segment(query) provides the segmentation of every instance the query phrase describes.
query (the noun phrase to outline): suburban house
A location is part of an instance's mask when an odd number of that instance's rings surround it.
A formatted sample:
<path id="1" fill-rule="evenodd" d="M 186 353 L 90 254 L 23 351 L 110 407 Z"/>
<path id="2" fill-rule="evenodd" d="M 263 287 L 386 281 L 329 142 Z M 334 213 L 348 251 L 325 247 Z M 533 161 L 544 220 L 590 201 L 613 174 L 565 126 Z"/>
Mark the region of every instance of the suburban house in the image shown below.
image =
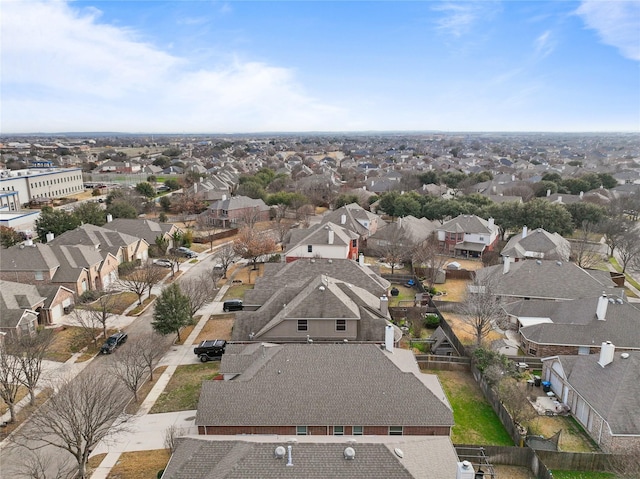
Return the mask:
<path id="1" fill-rule="evenodd" d="M 94 246 L 82 245 L 56 245 L 38 243 L 29 245 L 18 245 L 5 249 L 0 257 L 0 279 L 33 285 L 52 284 L 66 287 L 79 295 L 89 290 L 101 290 L 117 279 L 118 261 L 116 257 L 109 253 L 104 257 Z"/>
<path id="2" fill-rule="evenodd" d="M 326 212 L 322 219 L 322 223 L 326 223 L 330 222 L 343 227 L 359 235 L 362 244 L 366 243 L 367 239 L 377 231 L 381 227 L 386 223 L 377 215 L 364 209 L 355 202 L 332 211 Z"/>
<path id="3" fill-rule="evenodd" d="M 270 217 L 270 208 L 266 205 L 262 199 L 254 199 L 244 196 L 234 196 L 230 197 L 223 195 L 221 199 L 212 203 L 203 214 L 215 225 L 225 228 L 241 226 L 243 224 L 250 222 L 268 221 Z"/>
<path id="4" fill-rule="evenodd" d="M 508 242 L 501 252 L 501 256 L 507 256 L 515 262 L 526 259 L 537 259 L 558 260 L 566 262 L 569 261 L 571 250 L 570 242 L 557 233 L 550 233 L 543 229 L 539 228 L 529 232 L 526 226 L 524 226 L 522 232 L 512 237 Z"/>
<path id="5" fill-rule="evenodd" d="M 640 319 L 640 309 L 618 296 L 596 295 L 588 298 L 562 301 L 532 300 L 522 300 L 503 306 L 512 322 L 517 324 L 522 348 L 525 353 L 533 356 L 542 357 L 553 355 L 585 355 L 597 353 L 604 341 L 613 341 L 619 349 L 626 351 L 640 350 L 640 329 L 637 324 Z"/>
<path id="6" fill-rule="evenodd" d="M 316 341 L 383 341 L 389 317 L 387 295 L 390 284 L 367 267 L 354 261 L 343 259 L 301 259 L 295 262 L 282 264 L 266 263 L 263 277 L 257 278 L 254 289 L 245 291 L 244 310 L 237 313 L 231 339 L 237 341 L 292 341 L 303 342 L 312 339 Z"/>
<path id="7" fill-rule="evenodd" d="M 598 297 L 604 290 L 607 294 L 620 295 L 608 271 L 586 270 L 570 262 L 546 260 L 531 260 L 515 262 L 511 262 L 509 257 L 504 256 L 502 265 L 489 266 L 476 271 L 476 278 L 480 284 L 488 284 L 495 295 L 506 301 L 512 301 L 518 299 L 566 300 Z"/>
<path id="8" fill-rule="evenodd" d="M 38 314 L 37 309 L 42 308 L 46 299 L 40 294 L 35 286 L 0 280 L 0 332 L 14 338 L 24 335 L 31 335 L 35 334 L 38 323 Z"/>
<path id="9" fill-rule="evenodd" d="M 395 222 L 388 223 L 377 230 L 369 239 L 367 244 L 369 248 L 374 250 L 382 248 L 394 247 L 406 249 L 408 251 L 414 247 L 427 241 L 433 235 L 437 228 L 438 223 L 431 221 L 426 218 L 419 219 L 410 215 L 398 218 Z"/>
<path id="10" fill-rule="evenodd" d="M 95 247 L 102 254 L 105 259 L 110 254 L 117 258 L 119 264 L 125 262 L 130 262 L 138 260 L 144 262 L 148 259 L 148 251 L 149 245 L 146 240 L 113 230 L 89 224 L 84 224 L 73 230 L 68 231 L 48 242 L 48 244 L 75 245 L 87 245 Z"/>
<path id="11" fill-rule="evenodd" d="M 614 342 L 607 341 L 602 343 L 599 354 L 563 356 L 552 356 L 543 359 L 542 377 L 551 383 L 551 388 L 558 401 L 568 406 L 573 416 L 604 452 L 615 454 L 635 454 L 640 446 L 640 417 L 637 413 L 640 409 L 640 382 L 637 375 L 640 370 L 640 351 L 618 353 Z"/>
<path id="12" fill-rule="evenodd" d="M 178 438 L 176 446 L 161 479 L 224 477 L 228 479 L 273 478 L 291 479 L 296 478 L 328 477 L 348 479 L 418 479 L 428 477 L 432 479 L 457 479 L 457 470 L 463 466 L 458 460 L 456 452 L 449 438 L 445 436 L 359 436 L 356 443 L 352 437 L 318 436 L 297 436 L 294 442 L 291 438 L 272 435 L 244 435 L 231 438 L 227 436 L 187 436 Z"/>
<path id="13" fill-rule="evenodd" d="M 143 239 L 151 246 L 156 244 L 156 239 L 161 238 L 166 241 L 168 249 L 173 247 L 173 235 L 181 230 L 173 224 L 169 223 L 161 223 L 146 219 L 129 219 L 121 218 L 113 219 L 107 216 L 107 223 L 102 227 L 110 230 L 126 234 L 133 237 Z"/>
<path id="14" fill-rule="evenodd" d="M 328 222 L 320 225 L 313 226 L 307 229 L 294 229 L 289 231 L 285 240 L 287 244 L 285 248 L 285 258 L 287 262 L 291 262 L 301 258 L 311 258 L 358 259 L 358 242 L 359 236 L 355 233 L 345 228 L 333 223 Z"/>
<path id="15" fill-rule="evenodd" d="M 240 344 L 229 344 L 220 364 L 220 373 L 225 380 L 203 381 L 195 422 L 201 435 L 275 434 L 293 436 L 337 435 L 366 436 L 449 436 L 453 422 L 452 410 L 436 376 L 421 373 L 411 351 L 395 349 L 385 340 L 386 347 L 382 349 L 379 344 L 325 344 L 313 343 L 278 345 L 266 343 Z"/>
<path id="16" fill-rule="evenodd" d="M 184 194 L 191 195 L 197 199 L 207 201 L 213 201 L 220 200 L 224 197 L 228 197 L 231 195 L 232 187 L 216 176 L 211 177 L 206 179 L 202 178 L 200 182 L 196 182 L 190 187 L 184 190 Z"/>
<path id="17" fill-rule="evenodd" d="M 460 215 L 443 224 L 437 230 L 437 234 L 441 247 L 444 252 L 455 256 L 474 257 L 481 257 L 485 251 L 492 251 L 499 240 L 499 228 L 494 222 L 493 218 L 486 220 L 475 215 Z"/>

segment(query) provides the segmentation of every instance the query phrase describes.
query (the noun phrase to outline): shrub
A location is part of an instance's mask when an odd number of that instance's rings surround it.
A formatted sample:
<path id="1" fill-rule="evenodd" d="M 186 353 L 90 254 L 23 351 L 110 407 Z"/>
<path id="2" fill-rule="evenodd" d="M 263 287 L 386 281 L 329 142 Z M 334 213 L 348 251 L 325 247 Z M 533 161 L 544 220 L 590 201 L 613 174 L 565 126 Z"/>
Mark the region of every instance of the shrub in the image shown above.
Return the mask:
<path id="1" fill-rule="evenodd" d="M 137 265 L 137 262 L 133 261 L 129 261 L 131 262 L 125 262 L 121 263 L 118 267 L 118 270 L 119 276 L 125 276 L 129 274 L 134 271 Z"/>
<path id="2" fill-rule="evenodd" d="M 96 290 L 88 290 L 81 294 L 79 298 L 81 303 L 90 303 L 98 299 L 102 294 L 100 291 Z"/>
<path id="3" fill-rule="evenodd" d="M 274 254 L 270 256 L 268 260 L 269 263 L 280 263 L 281 261 L 281 255 L 279 254 Z"/>
<path id="4" fill-rule="evenodd" d="M 432 329 L 438 327 L 440 323 L 440 318 L 438 315 L 434 314 L 426 314 L 424 318 L 424 323 L 423 323 L 426 328 L 430 328 Z"/>

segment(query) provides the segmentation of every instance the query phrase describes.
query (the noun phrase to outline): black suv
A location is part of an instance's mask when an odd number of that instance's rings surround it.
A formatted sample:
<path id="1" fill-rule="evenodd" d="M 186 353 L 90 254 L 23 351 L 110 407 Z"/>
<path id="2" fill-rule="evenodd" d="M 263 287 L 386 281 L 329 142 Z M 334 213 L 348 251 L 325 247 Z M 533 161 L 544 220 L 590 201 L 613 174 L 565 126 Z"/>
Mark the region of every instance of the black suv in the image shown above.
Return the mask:
<path id="1" fill-rule="evenodd" d="M 232 299 L 224 301 L 223 306 L 223 310 L 224 312 L 235 311 L 242 311 L 243 309 L 243 301 L 240 299 Z"/>
<path id="2" fill-rule="evenodd" d="M 117 347 L 126 342 L 128 335 L 123 332 L 117 332 L 109 337 L 103 345 L 100 350 L 100 354 L 111 354 Z"/>
<path id="3" fill-rule="evenodd" d="M 194 348 L 194 352 L 199 358 L 201 362 L 206 362 L 210 360 L 220 360 L 225 351 L 225 348 L 227 343 L 225 340 L 217 339 L 215 340 L 208 340 L 202 341 L 199 345 Z"/>

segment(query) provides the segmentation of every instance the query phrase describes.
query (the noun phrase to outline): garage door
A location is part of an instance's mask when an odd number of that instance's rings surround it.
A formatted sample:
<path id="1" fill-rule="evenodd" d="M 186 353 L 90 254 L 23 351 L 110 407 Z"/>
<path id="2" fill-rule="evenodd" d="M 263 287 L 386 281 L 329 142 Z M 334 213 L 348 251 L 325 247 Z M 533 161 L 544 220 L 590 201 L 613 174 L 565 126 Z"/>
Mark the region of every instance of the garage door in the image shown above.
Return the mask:
<path id="1" fill-rule="evenodd" d="M 63 314 L 63 309 L 61 304 L 59 304 L 52 308 L 51 312 L 52 316 L 52 321 L 54 322 L 61 318 Z"/>

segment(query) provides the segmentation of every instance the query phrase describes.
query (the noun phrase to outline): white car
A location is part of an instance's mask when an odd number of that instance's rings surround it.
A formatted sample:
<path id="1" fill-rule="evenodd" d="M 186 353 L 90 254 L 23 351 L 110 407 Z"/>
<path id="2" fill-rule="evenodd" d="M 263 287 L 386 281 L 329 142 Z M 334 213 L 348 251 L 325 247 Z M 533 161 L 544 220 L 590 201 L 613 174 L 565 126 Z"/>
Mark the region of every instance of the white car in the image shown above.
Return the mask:
<path id="1" fill-rule="evenodd" d="M 153 262 L 154 265 L 162 267 L 172 268 L 172 262 L 166 259 L 154 259 Z"/>

